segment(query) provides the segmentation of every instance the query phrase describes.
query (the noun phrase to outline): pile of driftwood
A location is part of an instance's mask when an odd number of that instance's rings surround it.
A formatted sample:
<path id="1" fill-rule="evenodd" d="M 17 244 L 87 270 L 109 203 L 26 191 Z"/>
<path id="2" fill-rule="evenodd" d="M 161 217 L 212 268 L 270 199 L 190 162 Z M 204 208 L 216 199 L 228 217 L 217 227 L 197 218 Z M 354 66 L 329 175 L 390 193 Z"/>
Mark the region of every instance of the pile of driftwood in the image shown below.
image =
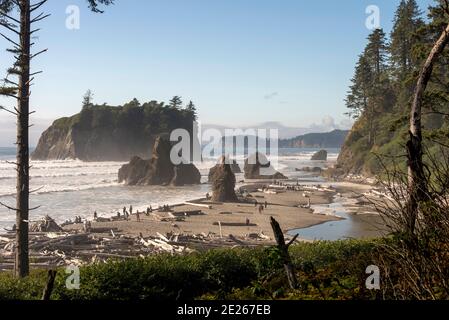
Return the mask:
<path id="1" fill-rule="evenodd" d="M 270 241 L 271 239 L 262 233 L 258 234 L 250 234 L 242 238 L 238 238 L 231 235 L 227 237 L 221 237 L 212 233 L 195 235 L 177 234 L 173 233 L 165 235 L 160 234 L 150 237 L 139 236 L 135 237 L 120 235 L 117 229 L 113 230 L 96 228 L 88 231 L 76 232 L 47 232 L 45 226 L 49 226 L 49 230 L 58 229 L 53 225 L 54 221 L 45 217 L 46 224 L 41 225 L 41 231 L 30 231 L 29 238 L 30 267 L 51 269 L 56 267 L 70 265 L 82 265 L 100 262 L 104 262 L 109 259 L 126 259 L 146 256 L 160 253 L 181 254 L 187 254 L 192 252 L 225 247 L 248 247 L 259 246 L 261 241 Z M 0 236 L 0 271 L 14 269 L 14 252 L 15 234 L 11 232 Z"/>

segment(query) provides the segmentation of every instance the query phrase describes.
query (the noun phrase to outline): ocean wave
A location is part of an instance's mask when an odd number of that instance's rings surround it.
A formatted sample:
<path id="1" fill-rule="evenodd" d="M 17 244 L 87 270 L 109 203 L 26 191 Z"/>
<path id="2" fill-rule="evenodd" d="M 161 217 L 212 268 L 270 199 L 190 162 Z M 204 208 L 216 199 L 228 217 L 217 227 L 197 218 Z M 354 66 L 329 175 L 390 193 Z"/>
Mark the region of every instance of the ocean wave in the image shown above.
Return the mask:
<path id="1" fill-rule="evenodd" d="M 66 186 L 44 186 L 43 188 L 36 191 L 31 194 L 36 195 L 42 195 L 46 194 L 59 193 L 76 192 L 81 191 L 92 190 L 102 188 L 106 188 L 110 187 L 119 186 L 118 180 L 108 179 L 103 179 L 98 182 L 79 186 L 80 185 Z M 0 190 L 0 197 L 6 197 L 15 196 L 16 192 L 12 190 L 1 192 Z M 31 187 L 32 190 L 35 187 Z"/>

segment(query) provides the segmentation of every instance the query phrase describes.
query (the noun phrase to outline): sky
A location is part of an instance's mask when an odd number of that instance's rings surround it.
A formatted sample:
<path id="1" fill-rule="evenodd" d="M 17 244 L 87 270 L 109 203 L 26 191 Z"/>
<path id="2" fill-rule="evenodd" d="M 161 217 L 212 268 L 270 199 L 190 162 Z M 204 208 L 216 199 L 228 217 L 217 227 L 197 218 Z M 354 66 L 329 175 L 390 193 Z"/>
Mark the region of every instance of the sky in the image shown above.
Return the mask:
<path id="1" fill-rule="evenodd" d="M 249 126 L 269 121 L 281 123 L 285 126 L 306 128 L 329 124 L 338 127 L 350 127 L 345 111 L 344 101 L 357 58 L 366 44 L 366 38 L 371 31 L 365 25 L 368 15 L 365 10 L 372 4 L 380 9 L 380 25 L 387 33 L 391 30 L 393 17 L 399 0 L 324 0 L 320 1 L 304 0 L 116 0 L 115 5 L 105 8 L 105 14 L 95 14 L 88 11 L 85 0 L 50 0 L 42 9 L 53 15 L 39 24 L 40 29 L 34 50 L 49 49 L 33 61 L 33 71 L 44 70 L 43 74 L 36 76 L 31 98 L 32 109 L 36 111 L 36 132 L 44 128 L 54 119 L 75 114 L 80 111 L 83 94 L 90 88 L 94 93 L 94 103 L 120 105 L 135 97 L 142 102 L 152 100 L 167 101 L 174 95 L 182 96 L 185 101 L 192 100 L 197 106 L 200 122 L 231 126 Z M 0 146 L 12 143 L 14 119 L 0 111 Z M 80 8 L 79 29 L 66 28 L 67 19 L 73 16 L 66 9 L 74 5 Z M 5 72 L 11 60 L 5 51 L 6 41 L 0 39 L 0 72 Z M 424 12 L 432 0 L 417 0 Z M 0 98 L 0 105 L 12 106 L 13 101 Z"/>

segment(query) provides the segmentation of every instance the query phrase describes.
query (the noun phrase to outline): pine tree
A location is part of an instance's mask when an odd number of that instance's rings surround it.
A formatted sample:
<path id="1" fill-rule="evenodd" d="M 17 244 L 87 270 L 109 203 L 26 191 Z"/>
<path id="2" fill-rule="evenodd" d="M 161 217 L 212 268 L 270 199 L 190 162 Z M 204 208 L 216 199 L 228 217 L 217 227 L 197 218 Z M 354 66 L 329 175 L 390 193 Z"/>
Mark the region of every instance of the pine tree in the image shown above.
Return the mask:
<path id="1" fill-rule="evenodd" d="M 388 52 L 385 32 L 381 29 L 375 29 L 368 37 L 368 43 L 365 49 L 365 56 L 373 72 L 376 79 L 379 80 L 383 72 L 387 71 L 387 56 Z"/>
<path id="2" fill-rule="evenodd" d="M 16 111 L 7 110 L 17 116 L 17 158 L 16 162 L 17 182 L 16 208 L 3 204 L 4 206 L 16 212 L 16 234 L 15 257 L 15 275 L 21 278 L 29 275 L 28 234 L 29 212 L 34 209 L 29 207 L 30 182 L 29 143 L 30 89 L 35 75 L 42 72 L 31 72 L 31 61 L 47 50 L 43 50 L 35 53 L 31 52 L 32 43 L 31 38 L 39 29 L 31 29 L 36 24 L 50 15 L 42 13 L 34 15 L 48 0 L 42 0 L 32 3 L 32 0 L 0 0 L 0 25 L 13 35 L 0 34 L 5 39 L 13 46 L 7 51 L 14 55 L 15 61 L 13 65 L 8 71 L 4 88 L 0 89 L 0 94 L 15 99 L 17 103 Z M 93 12 L 101 12 L 98 8 L 99 4 L 111 5 L 114 0 L 87 0 L 89 6 Z M 18 77 L 17 81 L 12 81 L 9 77 Z M 13 17 L 17 10 L 17 17 Z M 13 40 L 14 36 L 18 40 Z"/>
<path id="3" fill-rule="evenodd" d="M 83 109 L 86 108 L 92 107 L 93 103 L 93 96 L 94 96 L 93 92 L 89 89 L 89 91 L 88 89 L 83 97 L 83 101 L 82 105 Z"/>
<path id="4" fill-rule="evenodd" d="M 355 74 L 352 80 L 352 84 L 348 93 L 348 95 L 345 101 L 346 105 L 349 110 L 347 114 L 351 117 L 357 120 L 367 109 L 368 105 L 369 93 L 371 86 L 373 82 L 373 75 L 371 69 L 367 60 L 365 56 L 361 55 L 358 62 L 356 66 Z"/>
<path id="5" fill-rule="evenodd" d="M 391 39 L 389 48 L 390 54 L 391 66 L 394 71 L 396 78 L 400 81 L 404 80 L 406 76 L 412 69 L 412 50 L 414 46 L 418 41 L 416 34 L 417 32 L 424 24 L 421 18 L 421 13 L 415 0 L 402 0 L 396 12 L 394 20 L 394 26 L 390 36 Z"/>
<path id="6" fill-rule="evenodd" d="M 174 96 L 169 102 L 169 107 L 175 109 L 180 109 L 182 105 L 182 98 L 179 96 Z"/>
<path id="7" fill-rule="evenodd" d="M 196 120 L 197 118 L 197 112 L 195 104 L 191 101 L 190 101 L 186 107 L 186 111 L 192 114 L 193 119 Z"/>

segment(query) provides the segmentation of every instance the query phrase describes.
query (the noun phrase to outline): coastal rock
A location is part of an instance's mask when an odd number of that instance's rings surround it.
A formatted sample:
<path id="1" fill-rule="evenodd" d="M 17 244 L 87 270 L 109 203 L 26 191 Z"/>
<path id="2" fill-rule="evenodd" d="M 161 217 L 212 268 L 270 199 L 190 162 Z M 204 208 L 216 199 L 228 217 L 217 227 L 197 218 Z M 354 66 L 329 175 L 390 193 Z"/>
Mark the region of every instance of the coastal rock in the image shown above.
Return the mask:
<path id="1" fill-rule="evenodd" d="M 174 176 L 171 181 L 171 185 L 176 186 L 181 186 L 195 184 L 200 184 L 201 182 L 201 175 L 198 169 L 192 164 L 182 164 L 174 167 Z"/>
<path id="2" fill-rule="evenodd" d="M 312 156 L 311 160 L 314 161 L 327 161 L 328 152 L 325 150 L 320 150 Z"/>
<path id="3" fill-rule="evenodd" d="M 262 179 L 279 180 L 288 179 L 287 177 L 273 168 L 265 155 L 258 152 L 248 157 L 245 161 L 244 169 L 245 175 L 245 179 Z"/>
<path id="4" fill-rule="evenodd" d="M 171 144 L 166 137 L 159 136 L 154 145 L 152 153 L 153 154 L 151 160 L 144 160 L 137 156 L 132 158 L 130 163 L 126 164 L 119 170 L 118 177 L 119 184 L 123 182 L 127 185 L 170 185 L 180 186 L 201 183 L 201 175 L 198 169 L 192 164 L 187 164 L 173 165 L 170 158 Z"/>
<path id="5" fill-rule="evenodd" d="M 237 202 L 238 200 L 237 196 L 235 192 L 235 188 L 236 180 L 231 164 L 227 163 L 225 157 L 221 157 L 221 163 L 214 167 L 215 169 L 213 173 L 212 180 L 212 189 L 213 193 L 212 198 L 213 201 L 224 202 Z"/>
<path id="6" fill-rule="evenodd" d="M 223 158 L 220 158 L 220 159 L 217 165 L 216 165 L 210 169 L 208 177 L 209 182 L 212 183 L 213 181 L 213 177 L 215 173 L 220 167 L 223 162 Z M 237 174 L 242 172 L 241 169 L 236 160 L 233 160 L 232 163 L 228 163 L 230 162 L 228 159 L 227 163 L 230 165 L 231 171 L 235 174 Z"/>
<path id="7" fill-rule="evenodd" d="M 84 107 L 81 112 L 73 116 L 56 120 L 41 136 L 35 150 L 31 156 L 33 160 L 55 160 L 78 159 L 84 161 L 129 161 L 133 155 L 145 159 L 151 158 L 151 151 L 157 136 L 166 132 L 170 132 L 175 129 L 182 128 L 192 133 L 192 126 L 194 115 L 173 108 L 165 107 L 163 103 L 153 101 L 140 105 L 137 101 L 120 106 L 94 105 Z"/>

